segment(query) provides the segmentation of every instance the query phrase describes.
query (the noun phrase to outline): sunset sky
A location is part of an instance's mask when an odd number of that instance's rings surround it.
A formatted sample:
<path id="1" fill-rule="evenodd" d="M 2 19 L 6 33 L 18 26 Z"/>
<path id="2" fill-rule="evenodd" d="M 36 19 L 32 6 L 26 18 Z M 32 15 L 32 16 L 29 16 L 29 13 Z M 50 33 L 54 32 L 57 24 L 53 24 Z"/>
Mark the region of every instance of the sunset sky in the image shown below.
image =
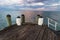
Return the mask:
<path id="1" fill-rule="evenodd" d="M 49 11 L 60 11 L 60 0 L 0 0 L 0 10 L 36 10 Z"/>

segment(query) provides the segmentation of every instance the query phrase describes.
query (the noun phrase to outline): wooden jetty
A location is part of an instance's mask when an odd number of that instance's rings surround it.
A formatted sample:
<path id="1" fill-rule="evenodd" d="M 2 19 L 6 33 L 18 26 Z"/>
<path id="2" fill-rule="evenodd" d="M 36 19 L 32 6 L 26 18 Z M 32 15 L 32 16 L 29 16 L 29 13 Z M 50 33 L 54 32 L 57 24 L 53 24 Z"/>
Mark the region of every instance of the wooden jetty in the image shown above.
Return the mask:
<path id="1" fill-rule="evenodd" d="M 16 24 L 6 28 L 4 30 L 0 31 L 0 40 L 60 40 L 60 35 L 58 35 L 48 28 L 47 25 L 40 26 L 36 24 L 28 23 L 26 23 L 20 26 L 17 26 Z"/>

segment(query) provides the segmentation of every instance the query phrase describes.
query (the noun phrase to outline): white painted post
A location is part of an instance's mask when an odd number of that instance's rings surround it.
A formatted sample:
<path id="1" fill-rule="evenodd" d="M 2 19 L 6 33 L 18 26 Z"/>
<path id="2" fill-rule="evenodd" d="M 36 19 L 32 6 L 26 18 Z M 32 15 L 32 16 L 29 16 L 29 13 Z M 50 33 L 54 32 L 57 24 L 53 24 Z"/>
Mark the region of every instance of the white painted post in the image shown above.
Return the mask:
<path id="1" fill-rule="evenodd" d="M 19 27 L 21 24 L 21 18 L 18 16 L 16 19 L 16 23 Z"/>
<path id="2" fill-rule="evenodd" d="M 43 19 L 45 18 L 38 18 L 38 25 L 41 25 L 42 27 L 43 23 Z"/>
<path id="3" fill-rule="evenodd" d="M 57 27 L 57 22 L 55 22 L 55 31 Z"/>
<path id="4" fill-rule="evenodd" d="M 49 26 L 49 17 L 48 19 L 48 28 Z"/>

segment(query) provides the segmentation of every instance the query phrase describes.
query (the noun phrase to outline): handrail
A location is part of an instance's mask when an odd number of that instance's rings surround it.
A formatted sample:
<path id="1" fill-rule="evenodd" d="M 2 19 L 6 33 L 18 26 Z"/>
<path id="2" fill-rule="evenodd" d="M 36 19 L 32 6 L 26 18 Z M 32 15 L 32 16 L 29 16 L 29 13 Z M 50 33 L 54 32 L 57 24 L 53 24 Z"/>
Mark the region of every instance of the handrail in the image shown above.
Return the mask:
<path id="1" fill-rule="evenodd" d="M 58 22 L 55 20 L 48 17 L 47 16 L 48 20 L 48 28 L 50 25 L 54 27 L 56 28 L 53 30 L 56 30 Z M 54 22 L 54 24 L 52 23 L 50 22 Z"/>
<path id="2" fill-rule="evenodd" d="M 46 17 L 53 21 L 57 22 L 58 24 L 57 20 L 53 19 L 54 18 Z"/>

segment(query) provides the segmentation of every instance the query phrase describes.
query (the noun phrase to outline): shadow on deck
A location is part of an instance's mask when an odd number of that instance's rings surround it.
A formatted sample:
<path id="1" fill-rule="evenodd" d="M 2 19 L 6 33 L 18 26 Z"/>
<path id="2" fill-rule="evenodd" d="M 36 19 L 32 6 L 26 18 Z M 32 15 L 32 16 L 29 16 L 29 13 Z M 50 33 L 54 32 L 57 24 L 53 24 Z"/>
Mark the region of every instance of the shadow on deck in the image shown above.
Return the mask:
<path id="1" fill-rule="evenodd" d="M 60 35 L 59 36 L 57 35 L 45 25 L 41 26 L 39 26 L 36 24 L 27 23 L 25 24 L 20 26 L 14 25 L 10 27 L 3 29 L 5 30 L 0 31 L 0 40 L 60 40 L 60 37 L 59 39 Z"/>

